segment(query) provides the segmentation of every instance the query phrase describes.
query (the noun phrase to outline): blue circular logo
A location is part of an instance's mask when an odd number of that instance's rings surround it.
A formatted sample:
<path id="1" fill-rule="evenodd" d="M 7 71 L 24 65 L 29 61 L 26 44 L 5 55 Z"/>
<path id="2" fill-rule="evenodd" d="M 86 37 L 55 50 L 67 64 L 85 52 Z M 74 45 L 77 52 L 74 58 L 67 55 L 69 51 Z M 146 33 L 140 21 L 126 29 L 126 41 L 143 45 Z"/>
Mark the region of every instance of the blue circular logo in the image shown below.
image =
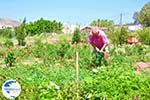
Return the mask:
<path id="1" fill-rule="evenodd" d="M 15 80 L 8 80 L 3 84 L 2 89 L 2 91 L 4 96 L 9 99 L 14 99 L 19 96 L 21 91 L 21 87 L 19 83 Z"/>

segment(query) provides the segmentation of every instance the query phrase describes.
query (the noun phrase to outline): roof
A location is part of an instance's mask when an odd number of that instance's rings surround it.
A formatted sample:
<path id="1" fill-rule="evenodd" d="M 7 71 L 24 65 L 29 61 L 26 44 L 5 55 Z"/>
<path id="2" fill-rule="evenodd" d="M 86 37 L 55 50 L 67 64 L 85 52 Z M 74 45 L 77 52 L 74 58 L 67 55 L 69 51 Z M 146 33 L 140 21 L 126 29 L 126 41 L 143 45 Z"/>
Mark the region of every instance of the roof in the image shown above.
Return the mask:
<path id="1" fill-rule="evenodd" d="M 80 30 L 87 29 L 91 29 L 91 26 L 82 26 L 80 29 Z"/>

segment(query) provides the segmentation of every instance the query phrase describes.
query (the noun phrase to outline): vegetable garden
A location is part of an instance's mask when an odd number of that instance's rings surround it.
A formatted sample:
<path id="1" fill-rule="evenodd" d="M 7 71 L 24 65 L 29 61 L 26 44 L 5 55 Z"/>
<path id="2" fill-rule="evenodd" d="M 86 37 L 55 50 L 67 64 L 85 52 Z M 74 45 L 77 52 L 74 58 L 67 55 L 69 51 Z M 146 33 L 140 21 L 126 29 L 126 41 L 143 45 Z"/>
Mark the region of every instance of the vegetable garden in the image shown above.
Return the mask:
<path id="1" fill-rule="evenodd" d="M 150 45 L 141 45 L 139 44 L 131 46 L 126 44 L 123 44 L 117 47 L 111 44 L 109 47 L 110 55 L 111 55 L 107 65 L 103 64 L 99 65 L 94 65 L 92 57 L 93 59 L 92 48 L 86 43 L 81 43 L 74 45 L 64 38 L 62 37 L 73 37 L 71 36 L 66 36 L 60 35 L 60 40 L 56 43 L 41 42 L 46 39 L 47 35 L 43 35 L 42 37 L 38 38 L 38 37 L 33 39 L 34 41 L 32 45 L 20 46 L 12 45 L 12 41 L 14 45 L 14 40 L 0 39 L 5 41 L 0 48 L 0 55 L 1 59 L 0 66 L 0 86 L 7 80 L 12 79 L 16 79 L 21 85 L 22 90 L 20 96 L 15 99 L 18 100 L 77 100 L 77 93 L 80 100 L 126 100 L 140 99 L 141 100 L 148 100 L 150 97 L 150 78 L 148 69 L 143 71 L 139 75 L 136 71 L 133 66 L 133 64 L 139 61 L 144 61 L 142 62 L 150 61 Z M 76 80 L 76 51 L 80 52 L 79 53 L 79 76 L 78 87 Z M 0 92 L 0 100 L 6 100 L 1 91 Z M 55 36 L 50 36 L 51 38 L 55 38 Z M 12 66 L 6 66 L 6 64 L 10 65 Z"/>

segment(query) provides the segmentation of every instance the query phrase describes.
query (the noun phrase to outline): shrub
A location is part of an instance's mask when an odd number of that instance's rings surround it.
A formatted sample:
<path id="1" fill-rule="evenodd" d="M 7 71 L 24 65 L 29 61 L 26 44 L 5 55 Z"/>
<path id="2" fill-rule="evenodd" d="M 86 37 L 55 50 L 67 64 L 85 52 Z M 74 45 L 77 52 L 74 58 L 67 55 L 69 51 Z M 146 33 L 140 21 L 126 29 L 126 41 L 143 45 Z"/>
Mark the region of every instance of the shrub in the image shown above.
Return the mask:
<path id="1" fill-rule="evenodd" d="M 9 52 L 5 58 L 5 62 L 6 66 L 13 66 L 13 64 L 15 61 L 14 54 L 11 52 Z"/>
<path id="2" fill-rule="evenodd" d="M 137 45 L 139 44 L 135 45 L 131 47 L 127 47 L 125 48 L 127 52 L 127 55 L 139 55 L 144 54 L 144 47 L 141 45 Z"/>
<path id="3" fill-rule="evenodd" d="M 18 45 L 23 46 L 25 46 L 25 37 L 27 36 L 25 26 L 26 19 L 25 18 L 21 25 L 15 28 L 16 37 L 18 41 Z"/>
<path id="4" fill-rule="evenodd" d="M 0 59 L 2 56 L 2 59 L 5 55 L 7 51 L 5 50 L 7 49 L 0 48 Z"/>
<path id="5" fill-rule="evenodd" d="M 150 28 L 145 28 L 142 30 L 137 31 L 138 37 L 140 41 L 147 45 L 150 45 Z"/>
<path id="6" fill-rule="evenodd" d="M 128 33 L 126 28 L 122 27 L 121 29 L 111 30 L 111 31 L 107 33 L 109 38 L 110 38 L 111 42 L 115 44 L 116 45 L 122 45 L 126 43 L 127 43 Z"/>
<path id="7" fill-rule="evenodd" d="M 106 60 L 104 58 L 104 53 L 95 52 L 93 55 L 92 64 L 95 66 L 100 66 L 104 64 L 106 64 Z"/>
<path id="8" fill-rule="evenodd" d="M 78 44 L 81 40 L 81 34 L 79 29 L 77 27 L 76 30 L 74 32 L 72 39 L 72 44 Z"/>
<path id="9" fill-rule="evenodd" d="M 42 18 L 38 20 L 37 21 L 28 23 L 26 26 L 27 34 L 32 36 L 35 35 L 40 35 L 42 33 L 62 33 L 63 25 L 61 22 L 57 22 L 56 20 L 50 21 L 51 20 L 46 20 Z"/>
<path id="10" fill-rule="evenodd" d="M 62 58 L 66 56 L 68 56 L 68 54 L 66 54 L 71 47 L 70 44 L 64 41 L 64 42 L 59 45 L 58 48 L 57 52 L 58 56 Z"/>
<path id="11" fill-rule="evenodd" d="M 35 46 L 33 51 L 35 52 L 33 52 L 35 57 L 39 58 L 43 56 L 44 54 L 45 48 L 44 50 L 44 45 L 41 41 L 41 39 L 40 41 L 39 39 L 35 41 Z"/>
<path id="12" fill-rule="evenodd" d="M 7 48 L 8 47 L 14 46 L 13 42 L 9 39 L 7 39 L 4 44 Z"/>
<path id="13" fill-rule="evenodd" d="M 11 28 L 3 28 L 5 29 L 0 29 L 0 36 L 8 38 L 12 38 L 14 34 L 14 33 Z"/>

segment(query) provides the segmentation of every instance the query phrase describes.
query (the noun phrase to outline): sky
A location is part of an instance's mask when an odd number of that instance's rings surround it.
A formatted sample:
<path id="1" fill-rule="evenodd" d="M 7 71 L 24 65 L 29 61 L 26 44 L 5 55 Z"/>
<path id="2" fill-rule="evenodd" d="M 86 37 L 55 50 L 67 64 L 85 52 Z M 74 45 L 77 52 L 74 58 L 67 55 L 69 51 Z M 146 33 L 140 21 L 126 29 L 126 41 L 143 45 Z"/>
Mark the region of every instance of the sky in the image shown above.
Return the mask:
<path id="1" fill-rule="evenodd" d="M 133 22 L 133 13 L 136 11 L 140 11 L 142 7 L 143 7 L 145 3 L 150 2 L 150 0 L 0 0 L 0 18 L 7 18 L 17 20 L 23 19 L 25 16 L 28 22 L 37 20 L 38 19 L 42 17 L 45 19 L 51 20 L 55 20 L 60 21 L 65 23 L 84 24 L 89 24 L 92 20 L 97 19 L 105 19 L 114 20 L 115 23 L 118 24 L 120 19 L 120 15 L 122 12 L 123 16 L 122 19 L 123 23 L 128 23 Z"/>

